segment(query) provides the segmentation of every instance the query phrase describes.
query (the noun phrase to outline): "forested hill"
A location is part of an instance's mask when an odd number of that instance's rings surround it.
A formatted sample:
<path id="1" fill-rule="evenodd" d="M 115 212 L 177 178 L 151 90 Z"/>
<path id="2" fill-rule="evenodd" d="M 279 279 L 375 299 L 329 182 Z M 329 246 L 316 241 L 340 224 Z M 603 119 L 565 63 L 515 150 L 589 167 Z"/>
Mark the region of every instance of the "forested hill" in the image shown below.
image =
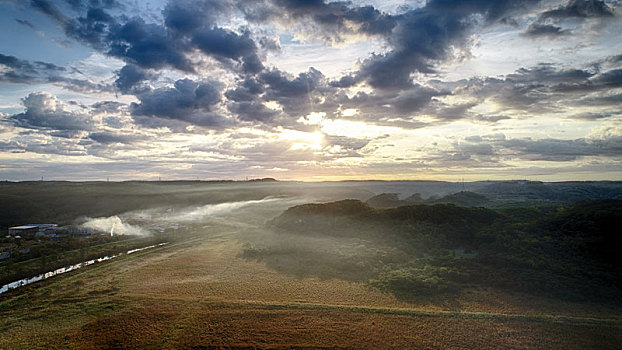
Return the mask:
<path id="1" fill-rule="evenodd" d="M 416 293 L 447 290 L 472 285 L 490 286 L 526 292 L 544 293 L 572 299 L 587 298 L 620 302 L 622 287 L 622 273 L 618 259 L 622 244 L 619 228 L 622 224 L 622 200 L 601 200 L 581 202 L 570 205 L 544 209 L 528 208 L 491 209 L 455 206 L 451 204 L 415 205 L 384 209 L 373 208 L 359 200 L 346 200 L 323 204 L 308 204 L 290 208 L 268 223 L 280 233 L 320 237 L 360 238 L 380 242 L 410 256 L 401 262 L 369 261 L 367 266 L 380 266 L 375 283 L 396 292 Z M 456 250 L 470 253 L 456 255 Z"/>

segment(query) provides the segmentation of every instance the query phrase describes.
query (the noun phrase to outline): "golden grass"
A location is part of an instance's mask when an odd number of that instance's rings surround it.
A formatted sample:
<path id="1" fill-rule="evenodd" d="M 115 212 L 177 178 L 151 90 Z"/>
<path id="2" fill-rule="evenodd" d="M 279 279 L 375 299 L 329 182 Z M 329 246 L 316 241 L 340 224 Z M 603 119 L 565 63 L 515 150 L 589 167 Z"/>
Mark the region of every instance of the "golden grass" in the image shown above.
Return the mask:
<path id="1" fill-rule="evenodd" d="M 256 348 L 377 348 L 462 349 L 467 348 L 490 349 L 508 348 L 613 349 L 622 347 L 622 327 L 619 310 L 580 303 L 575 304 L 501 293 L 491 290 L 474 290 L 466 292 L 458 299 L 420 302 L 408 304 L 367 285 L 334 279 L 302 278 L 280 274 L 261 263 L 237 258 L 241 244 L 225 235 L 139 253 L 12 292 L 0 298 L 0 349 L 46 349 L 159 348 L 163 349 L 239 347 Z M 553 318 L 541 316 L 550 314 L 578 316 L 591 318 Z"/>
<path id="2" fill-rule="evenodd" d="M 12 340 L 7 342 L 4 331 L 0 343 L 3 348 L 59 348 L 82 349 L 138 348 L 161 348 L 166 349 L 226 347 L 275 348 L 304 347 L 351 348 L 374 348 L 463 349 L 467 348 L 488 349 L 510 348 L 607 349 L 617 348 L 622 340 L 619 327 L 603 325 L 588 325 L 516 320 L 499 320 L 492 318 L 468 318 L 427 315 L 416 316 L 342 310 L 279 308 L 249 304 L 139 298 L 127 302 L 132 305 L 115 312 L 109 312 L 85 321 L 76 322 L 73 326 L 47 332 L 55 327 L 45 327 L 46 333 L 29 327 L 30 337 L 25 341 L 26 334 L 13 334 Z"/>

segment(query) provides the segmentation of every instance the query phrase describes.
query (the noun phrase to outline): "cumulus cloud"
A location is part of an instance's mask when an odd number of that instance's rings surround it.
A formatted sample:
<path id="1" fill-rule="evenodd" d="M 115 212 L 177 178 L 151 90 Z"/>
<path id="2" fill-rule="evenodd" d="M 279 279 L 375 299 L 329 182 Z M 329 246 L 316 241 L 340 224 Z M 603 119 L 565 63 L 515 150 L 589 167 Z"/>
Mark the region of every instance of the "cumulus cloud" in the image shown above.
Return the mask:
<path id="1" fill-rule="evenodd" d="M 215 27 L 217 28 L 198 30 L 193 36 L 191 41 L 199 50 L 220 60 L 227 59 L 235 61 L 241 60 L 244 71 L 250 73 L 257 73 L 264 69 L 262 62 L 257 54 L 257 47 L 254 41 L 250 37 L 250 32 L 246 31 L 240 35 L 232 31 Z"/>
<path id="2" fill-rule="evenodd" d="M 26 109 L 25 112 L 13 115 L 7 118 L 17 126 L 30 129 L 74 130 L 91 130 L 95 127 L 95 123 L 91 116 L 72 111 L 61 101 L 51 94 L 43 92 L 31 93 L 21 101 Z"/>
<path id="3" fill-rule="evenodd" d="M 93 132 L 95 133 L 90 133 L 88 137 L 93 140 L 103 144 L 111 144 L 116 143 L 127 144 L 131 144 L 145 139 L 144 135 L 128 134 L 123 134 L 108 132 Z"/>
<path id="4" fill-rule="evenodd" d="M 115 81 L 115 86 L 123 93 L 139 93 L 143 90 L 139 88 L 139 84 L 144 81 L 154 79 L 155 75 L 146 70 L 143 69 L 136 65 L 132 64 L 128 64 L 118 71 L 117 75 L 118 77 Z"/>
<path id="5" fill-rule="evenodd" d="M 79 79 L 70 76 L 77 70 L 73 69 L 69 70 L 51 63 L 39 61 L 30 61 L 17 58 L 18 57 L 0 54 L 0 68 L 4 68 L 0 73 L 0 82 L 4 82 L 20 84 L 27 84 L 50 83 L 61 86 L 66 89 L 76 92 L 97 92 L 112 91 L 111 86 L 107 84 L 96 83 L 86 79 Z"/>
<path id="6" fill-rule="evenodd" d="M 521 68 L 513 73 L 504 76 L 483 78 L 474 78 L 449 84 L 438 84 L 441 86 L 445 85 L 450 89 L 452 94 L 472 98 L 479 103 L 486 101 L 494 102 L 503 114 L 512 111 L 520 111 L 536 113 L 549 112 L 561 112 L 566 111 L 569 105 L 595 105 L 615 107 L 618 100 L 614 90 L 622 85 L 622 76 L 619 69 L 615 69 L 599 72 L 593 69 L 582 69 L 563 67 L 551 64 L 541 64 L 534 67 Z M 475 119 L 481 119 L 479 115 Z"/>
<path id="7" fill-rule="evenodd" d="M 362 62 L 362 66 L 356 74 L 356 81 L 365 81 L 374 88 L 383 89 L 407 88 L 413 86 L 411 73 L 436 73 L 436 65 L 454 57 L 456 51 L 469 52 L 469 39 L 478 25 L 490 25 L 504 20 L 513 15 L 519 14 L 539 1 L 466 1 L 437 0 L 427 2 L 426 6 L 409 11 L 399 16 L 395 27 L 387 38 L 391 46 L 391 50 L 383 54 L 375 54 Z"/>
<path id="8" fill-rule="evenodd" d="M 498 135 L 471 136 L 453 144 L 453 152 L 468 158 L 480 156 L 491 156 L 498 160 L 517 158 L 532 161 L 544 161 L 563 162 L 572 161 L 582 157 L 592 156 L 597 157 L 617 157 L 622 151 L 622 139 L 619 135 L 601 138 L 558 139 L 550 138 L 539 139 L 525 138 L 506 138 L 503 134 Z"/>
<path id="9" fill-rule="evenodd" d="M 575 135 L 575 139 L 496 137 L 488 135 L 458 139 L 444 134 L 447 149 L 436 145 L 408 151 L 430 153 L 416 158 L 411 155 L 387 156 L 380 148 L 404 147 L 406 136 L 418 134 L 420 128 L 442 128 L 458 121 L 475 123 L 474 129 L 496 128 L 539 117 L 562 118 L 568 123 L 609 122 L 620 117 L 622 74 L 620 55 L 607 51 L 608 56 L 596 61 L 579 63 L 580 58 L 566 64 L 530 63 L 512 72 L 516 66 L 494 76 L 476 75 L 450 81 L 444 64 L 470 59 L 474 42 L 502 32 L 511 40 L 527 41 L 519 36 L 555 38 L 565 34 L 570 42 L 578 31 L 595 30 L 588 26 L 615 17 L 615 3 L 596 0 L 572 0 L 552 6 L 539 0 L 486 1 L 431 0 L 387 13 L 374 6 L 345 1 L 299 0 L 192 0 L 170 1 L 149 15 L 123 9 L 117 1 L 107 0 L 32 0 L 29 6 L 53 19 L 67 36 L 102 54 L 109 64 L 86 68 L 73 64 L 66 67 L 0 54 L 0 81 L 15 84 L 52 84 L 76 92 L 75 104 L 65 103 L 47 93 L 32 93 L 22 100 L 26 111 L 2 115 L 20 134 L 5 137 L 0 147 L 7 152 L 46 152 L 65 155 L 86 154 L 131 163 L 130 151 L 159 149 L 149 160 L 162 168 L 183 160 L 185 168 L 199 169 L 198 154 L 222 161 L 213 170 L 274 169 L 277 160 L 279 169 L 300 168 L 302 164 L 335 165 L 337 159 L 374 163 L 368 169 L 401 167 L 390 162 L 412 162 L 411 169 L 432 165 L 498 166 L 509 157 L 525 161 L 572 161 L 585 157 L 614 157 L 620 146 L 614 139 L 600 140 Z M 315 45 L 351 45 L 354 41 L 371 40 L 351 68 L 340 76 L 326 75 L 310 65 L 301 69 L 278 66 L 280 45 L 303 47 L 307 40 Z M 321 123 L 308 121 L 311 114 L 333 122 L 341 118 L 357 122 L 367 128 L 390 127 L 392 140 L 322 134 Z M 279 139 L 282 131 L 305 134 L 310 140 Z M 189 139 L 206 135 L 217 140 L 198 144 Z M 82 79 L 97 71 L 98 80 Z M 242 162 L 233 166 L 224 163 L 231 159 Z M 23 20 L 20 24 L 34 28 L 34 24 Z M 178 141 L 172 143 L 171 130 Z M 147 164 L 131 164 L 148 169 Z M 116 97 L 101 92 L 119 93 Z"/>
<path id="10" fill-rule="evenodd" d="M 65 71 L 66 69 L 50 63 L 39 61 L 32 62 L 20 59 L 14 56 L 0 54 L 0 66 L 6 67 L 0 73 L 0 82 L 23 83 L 28 83 L 41 80 Z"/>
<path id="11" fill-rule="evenodd" d="M 603 0 L 571 0 L 568 3 L 557 8 L 540 13 L 536 20 L 531 23 L 523 33 L 526 36 L 536 38 L 554 38 L 564 35 L 571 34 L 571 31 L 562 29 L 561 22 L 566 19 L 572 18 L 577 19 L 599 18 L 614 17 L 613 11 Z"/>
<path id="12" fill-rule="evenodd" d="M 226 2 L 218 0 L 170 2 L 163 11 L 164 23 L 150 23 L 139 17 L 113 16 L 105 4 L 91 3 L 80 17 L 71 18 L 62 13 L 55 5 L 46 0 L 33 1 L 32 6 L 56 20 L 68 36 L 88 44 L 110 56 L 120 58 L 130 65 L 126 70 L 121 72 L 117 84 L 121 91 L 132 86 L 132 82 L 142 81 L 137 79 L 146 78 L 137 71 L 136 66 L 145 69 L 162 69 L 168 67 L 191 73 L 196 72 L 197 63 L 190 60 L 189 55 L 198 50 L 220 61 L 226 60 L 227 65 L 233 61 L 241 61 L 241 68 L 246 72 L 256 73 L 263 69 L 263 65 L 257 53 L 257 46 L 247 31 L 240 33 L 214 25 L 216 20 L 232 6 Z M 76 9 L 83 8 L 77 5 Z"/>
<path id="13" fill-rule="evenodd" d="M 183 79 L 175 82 L 174 86 L 169 88 L 161 88 L 138 95 L 140 102 L 131 104 L 131 113 L 135 116 L 144 116 L 171 119 L 185 122 L 196 125 L 207 127 L 221 128 L 229 125 L 230 120 L 215 111 L 215 105 L 221 101 L 221 89 L 220 84 L 213 82 L 198 83 L 189 79 Z"/>

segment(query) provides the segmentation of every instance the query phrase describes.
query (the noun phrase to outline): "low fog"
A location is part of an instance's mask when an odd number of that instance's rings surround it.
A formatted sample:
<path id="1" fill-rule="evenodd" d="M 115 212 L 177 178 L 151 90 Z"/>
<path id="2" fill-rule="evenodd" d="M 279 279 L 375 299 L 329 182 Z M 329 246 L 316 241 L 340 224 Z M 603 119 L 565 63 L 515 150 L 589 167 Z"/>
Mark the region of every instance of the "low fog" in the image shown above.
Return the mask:
<path id="1" fill-rule="evenodd" d="M 147 236 L 156 232 L 183 227 L 193 227 L 196 231 L 208 224 L 241 225 L 253 224 L 263 228 L 264 224 L 291 206 L 307 203 L 318 203 L 346 199 L 366 200 L 376 195 L 387 192 L 399 193 L 401 198 L 418 192 L 425 197 L 438 196 L 453 192 L 460 185 L 453 183 L 401 182 L 343 182 L 339 183 L 295 183 L 251 184 L 245 183 L 235 184 L 184 184 L 180 186 L 164 184 L 148 191 L 160 194 L 151 207 L 147 201 L 139 202 L 137 206 L 148 209 L 130 210 L 103 217 L 82 217 L 75 220 L 77 224 L 91 230 L 106 232 L 112 235 Z M 126 201 L 136 201 L 145 193 L 141 193 Z M 119 208 L 128 207 L 120 203 Z"/>
<path id="2" fill-rule="evenodd" d="M 291 182 L 257 183 L 209 183 L 180 181 L 167 183 L 90 183 L 77 186 L 62 183 L 30 190 L 29 200 L 55 197 L 61 192 L 65 201 L 30 221 L 65 223 L 53 219 L 63 215 L 76 225 L 113 236 L 115 240 L 146 246 L 164 242 L 189 246 L 212 245 L 223 256 L 260 263 L 278 272 L 299 277 L 333 278 L 370 284 L 404 298 L 453 292 L 475 285 L 488 286 L 574 298 L 587 294 L 603 299 L 610 298 L 616 292 L 606 288 L 587 290 L 581 276 L 591 273 L 590 266 L 605 266 L 601 272 L 604 281 L 615 280 L 608 269 L 613 251 L 607 224 L 618 202 L 598 202 L 607 198 L 622 198 L 622 183 L 544 183 L 523 181 L 462 183 L 428 182 L 374 182 L 305 183 Z M 567 239 L 574 232 L 584 232 L 581 224 L 604 223 L 592 229 L 597 240 Z M 596 201 L 583 208 L 574 204 L 587 200 Z M 570 267 L 578 272 L 569 278 L 564 274 Z M 543 260 L 541 251 L 550 252 L 551 261 Z M 566 231 L 560 223 L 579 225 Z M 542 261 L 542 265 L 534 266 L 533 261 Z M 548 283 L 533 284 L 532 279 Z M 556 211 L 561 206 L 566 206 L 566 211 Z"/>

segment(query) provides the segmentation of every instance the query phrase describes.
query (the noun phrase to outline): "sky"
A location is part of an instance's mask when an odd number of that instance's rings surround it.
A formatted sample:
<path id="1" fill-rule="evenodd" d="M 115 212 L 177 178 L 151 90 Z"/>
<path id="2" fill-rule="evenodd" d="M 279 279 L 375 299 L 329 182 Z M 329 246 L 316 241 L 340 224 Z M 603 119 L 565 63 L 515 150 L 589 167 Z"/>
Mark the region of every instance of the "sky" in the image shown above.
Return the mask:
<path id="1" fill-rule="evenodd" d="M 319 181 L 356 179 L 473 181 L 522 179 L 544 181 L 591 180 L 622 180 L 622 2 L 617 0 L 540 1 L 536 0 L 375 0 L 341 1 L 301 0 L 149 0 L 0 0 L 0 180 L 214 180 L 271 177 L 283 180 Z"/>

